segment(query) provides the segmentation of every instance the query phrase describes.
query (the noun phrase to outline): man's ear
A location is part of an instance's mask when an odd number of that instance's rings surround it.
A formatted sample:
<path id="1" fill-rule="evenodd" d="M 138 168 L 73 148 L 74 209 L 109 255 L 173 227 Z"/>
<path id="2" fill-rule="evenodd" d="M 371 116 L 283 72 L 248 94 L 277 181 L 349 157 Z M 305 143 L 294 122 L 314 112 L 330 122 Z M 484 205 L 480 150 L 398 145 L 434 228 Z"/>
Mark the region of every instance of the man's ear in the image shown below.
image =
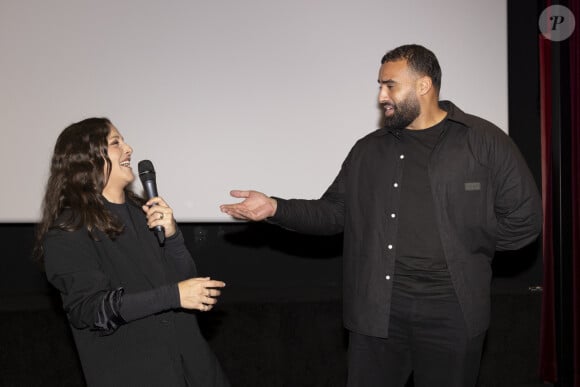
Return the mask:
<path id="1" fill-rule="evenodd" d="M 432 81 L 430 77 L 426 76 L 423 76 L 418 79 L 417 86 L 419 95 L 424 95 L 428 93 L 433 87 Z"/>

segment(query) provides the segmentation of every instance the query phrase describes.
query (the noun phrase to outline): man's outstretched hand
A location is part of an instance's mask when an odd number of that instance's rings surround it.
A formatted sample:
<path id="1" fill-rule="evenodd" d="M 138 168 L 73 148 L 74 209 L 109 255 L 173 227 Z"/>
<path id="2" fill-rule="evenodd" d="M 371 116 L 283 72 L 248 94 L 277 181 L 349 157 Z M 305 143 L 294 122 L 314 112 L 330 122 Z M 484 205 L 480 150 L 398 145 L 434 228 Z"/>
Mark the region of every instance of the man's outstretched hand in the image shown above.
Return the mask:
<path id="1" fill-rule="evenodd" d="M 260 221 L 272 216 L 276 213 L 277 203 L 275 199 L 269 197 L 261 192 L 249 190 L 233 190 L 229 192 L 232 197 L 244 199 L 242 202 L 234 204 L 225 204 L 220 206 L 221 212 L 225 213 L 237 219 L 256 221 Z"/>

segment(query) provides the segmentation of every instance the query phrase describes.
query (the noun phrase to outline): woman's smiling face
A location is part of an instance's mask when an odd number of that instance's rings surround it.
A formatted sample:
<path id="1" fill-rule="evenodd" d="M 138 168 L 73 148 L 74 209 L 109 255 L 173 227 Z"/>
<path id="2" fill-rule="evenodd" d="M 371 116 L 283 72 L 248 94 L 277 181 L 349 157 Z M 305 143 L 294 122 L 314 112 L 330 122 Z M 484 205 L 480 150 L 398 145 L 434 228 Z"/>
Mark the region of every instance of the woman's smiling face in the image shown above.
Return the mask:
<path id="1" fill-rule="evenodd" d="M 128 144 L 124 142 L 124 139 L 119 132 L 113 125 L 107 137 L 107 154 L 111 162 L 111 169 L 109 175 L 108 166 L 105 162 L 105 175 L 106 183 L 103 191 L 114 192 L 118 193 L 123 191 L 126 187 L 134 181 L 135 177 L 130 164 L 133 150 Z"/>

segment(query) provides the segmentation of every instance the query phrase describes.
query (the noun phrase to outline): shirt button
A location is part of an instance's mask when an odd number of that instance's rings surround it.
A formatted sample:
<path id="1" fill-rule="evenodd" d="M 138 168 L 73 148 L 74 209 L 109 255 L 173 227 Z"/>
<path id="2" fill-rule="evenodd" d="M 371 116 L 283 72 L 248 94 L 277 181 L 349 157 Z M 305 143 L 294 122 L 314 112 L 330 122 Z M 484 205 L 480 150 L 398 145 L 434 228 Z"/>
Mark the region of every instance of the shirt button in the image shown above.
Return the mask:
<path id="1" fill-rule="evenodd" d="M 398 183 L 396 181 L 393 185 L 393 187 L 397 188 L 398 187 Z"/>
<path id="2" fill-rule="evenodd" d="M 390 244 L 386 247 L 390 250 L 394 247 L 392 246 L 394 245 Z"/>
<path id="3" fill-rule="evenodd" d="M 386 277 L 386 280 L 390 280 L 391 276 L 390 278 L 390 275 L 386 275 L 385 279 Z"/>
<path id="4" fill-rule="evenodd" d="M 404 153 L 403 155 L 402 153 L 400 156 L 400 159 L 404 159 L 405 157 Z"/>

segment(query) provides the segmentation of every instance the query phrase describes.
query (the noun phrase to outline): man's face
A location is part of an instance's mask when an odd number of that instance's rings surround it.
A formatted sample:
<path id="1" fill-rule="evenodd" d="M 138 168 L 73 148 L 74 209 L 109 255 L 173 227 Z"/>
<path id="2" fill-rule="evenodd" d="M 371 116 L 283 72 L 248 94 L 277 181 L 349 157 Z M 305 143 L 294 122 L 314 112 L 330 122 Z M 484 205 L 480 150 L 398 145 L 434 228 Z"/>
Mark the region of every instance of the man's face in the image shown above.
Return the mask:
<path id="1" fill-rule="evenodd" d="M 399 61 L 385 62 L 380 68 L 378 81 L 380 86 L 379 98 L 379 103 L 384 107 L 385 115 L 385 127 L 392 129 L 399 129 L 408 127 L 419 116 L 421 111 L 419 101 L 416 92 L 416 85 L 418 76 L 409 69 L 406 60 L 397 60 Z"/>

